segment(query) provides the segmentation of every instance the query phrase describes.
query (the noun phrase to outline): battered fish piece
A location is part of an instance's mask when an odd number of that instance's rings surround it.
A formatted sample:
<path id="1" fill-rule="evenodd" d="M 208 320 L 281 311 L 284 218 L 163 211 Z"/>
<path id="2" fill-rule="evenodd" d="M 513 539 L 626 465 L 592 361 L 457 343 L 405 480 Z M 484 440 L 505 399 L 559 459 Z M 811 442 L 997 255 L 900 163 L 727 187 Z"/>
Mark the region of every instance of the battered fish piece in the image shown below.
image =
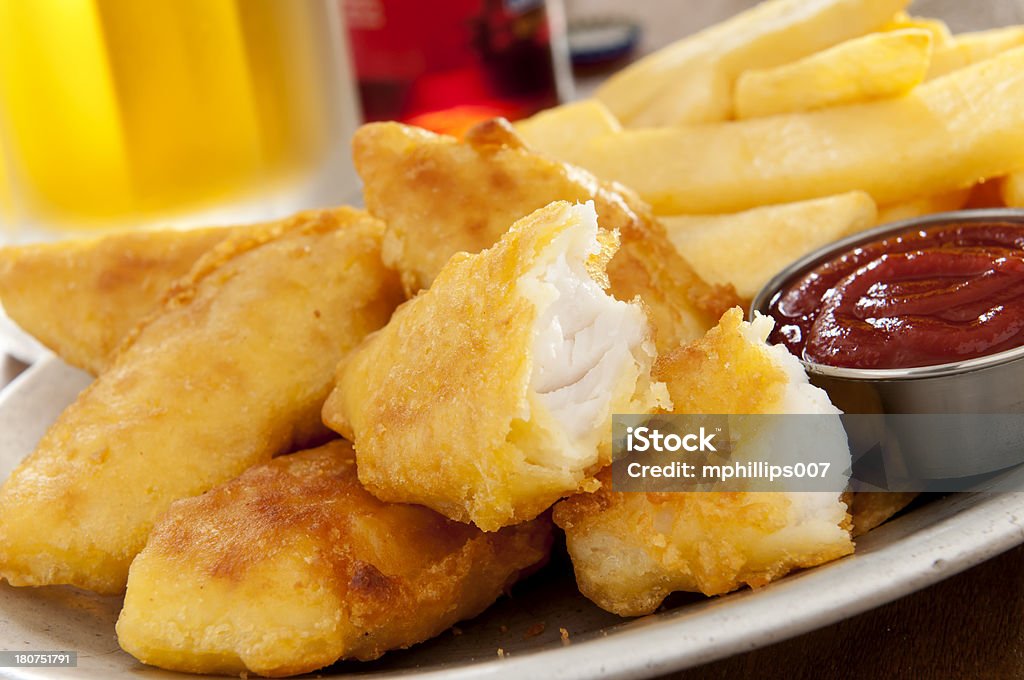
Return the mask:
<path id="1" fill-rule="evenodd" d="M 156 314 L 127 340 L 110 367 L 65 410 L 32 453 L 0 488 L 0 574 L 13 585 L 70 584 L 107 594 L 123 590 L 130 562 L 143 545 L 156 518 L 176 499 L 199 494 L 257 464 L 326 435 L 318 414 L 333 382 L 334 369 L 342 355 L 371 331 L 383 326 L 402 296 L 396 276 L 379 261 L 383 225 L 363 212 L 344 209 L 303 214 L 283 223 L 231 237 L 201 259 Z"/>
<path id="2" fill-rule="evenodd" d="M 373 335 L 340 364 L 338 384 L 324 407 L 324 422 L 356 444 L 361 482 L 381 500 L 424 504 L 455 520 L 471 522 L 487 532 L 537 517 L 563 495 L 594 488 L 591 476 L 610 461 L 610 419 L 613 412 L 643 412 L 668 403 L 664 386 L 649 381 L 655 350 L 641 305 L 614 300 L 603 291 L 603 269 L 614 250 L 608 233 L 599 231 L 593 206 L 557 202 L 518 220 L 494 247 L 474 255 L 454 255 L 429 289 L 401 307 L 383 330 Z"/>
<path id="3" fill-rule="evenodd" d="M 853 536 L 857 537 L 866 533 L 885 522 L 908 505 L 919 495 L 915 492 L 860 492 L 852 494 L 850 511 L 853 523 Z"/>
<path id="4" fill-rule="evenodd" d="M 611 473 L 609 468 L 599 476 L 603 486 L 594 494 L 573 496 L 555 506 L 554 521 L 563 528 L 581 592 L 604 609 L 627 617 L 652 613 L 671 591 L 690 591 L 714 596 L 744 586 L 762 586 L 796 568 L 815 566 L 853 552 L 850 519 L 841 494 L 821 492 L 703 493 L 613 493 L 609 488 Z M 736 414 L 779 413 L 838 413 L 822 390 L 810 385 L 798 361 L 783 348 L 765 344 L 773 322 L 764 316 L 749 324 L 743 321 L 740 309 L 734 309 L 701 340 L 659 360 L 653 375 L 665 381 L 678 413 Z"/>
<path id="5" fill-rule="evenodd" d="M 396 123 L 375 123 L 362 126 L 353 137 L 355 166 L 363 180 L 367 209 L 388 224 L 384 244 L 384 262 L 399 271 L 408 294 L 429 286 L 452 254 L 461 251 L 476 253 L 494 244 L 515 220 L 556 200 L 576 202 L 594 201 L 603 229 L 620 231 L 621 247 L 607 268 L 613 296 L 626 302 L 639 295 L 647 306 L 660 352 L 701 337 L 738 299 L 733 288 L 705 284 L 677 252 L 646 204 L 624 186 L 600 181 L 586 171 L 530 151 L 507 122 L 496 118 L 469 131 L 465 142 Z"/>
<path id="6" fill-rule="evenodd" d="M 68 363 L 95 375 L 107 366 L 119 344 L 140 321 L 159 308 L 163 295 L 174 281 L 186 274 L 200 257 L 232 233 L 232 228 L 208 228 L 185 231 L 146 231 L 115 234 L 98 238 L 0 248 L 0 303 L 11 319 Z"/>
<path id="7" fill-rule="evenodd" d="M 418 506 L 382 503 L 365 491 L 358 483 L 352 446 L 339 440 L 322 447 L 274 459 L 201 496 L 174 503 L 131 566 L 124 606 L 116 627 L 121 647 L 143 662 L 177 671 L 239 675 L 248 671 L 273 677 L 313 671 L 343 658 L 369 660 L 435 636 L 460 620 L 479 615 L 524 573 L 546 560 L 550 542 L 550 520 L 546 518 L 487 534 Z"/>

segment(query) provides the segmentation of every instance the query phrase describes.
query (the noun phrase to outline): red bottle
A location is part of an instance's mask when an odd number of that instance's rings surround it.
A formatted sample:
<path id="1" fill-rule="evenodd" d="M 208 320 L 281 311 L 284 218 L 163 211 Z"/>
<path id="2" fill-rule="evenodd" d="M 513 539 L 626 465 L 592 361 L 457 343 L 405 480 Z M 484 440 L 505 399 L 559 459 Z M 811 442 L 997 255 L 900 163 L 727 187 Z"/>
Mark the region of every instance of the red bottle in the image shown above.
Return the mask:
<path id="1" fill-rule="evenodd" d="M 499 115 L 515 120 L 567 99 L 571 85 L 564 43 L 564 18 L 554 3 L 532 0 L 343 0 L 365 120 L 398 120 L 457 135 L 477 121 Z"/>

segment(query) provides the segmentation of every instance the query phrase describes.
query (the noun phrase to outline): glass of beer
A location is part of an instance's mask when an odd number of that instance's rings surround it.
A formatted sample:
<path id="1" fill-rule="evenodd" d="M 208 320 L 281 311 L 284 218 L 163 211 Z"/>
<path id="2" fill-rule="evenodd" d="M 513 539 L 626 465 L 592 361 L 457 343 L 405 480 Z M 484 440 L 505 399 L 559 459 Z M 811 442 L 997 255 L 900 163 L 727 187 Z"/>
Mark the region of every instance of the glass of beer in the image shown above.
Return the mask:
<path id="1" fill-rule="evenodd" d="M 123 227 L 162 223 L 191 224 L 271 218 L 304 207 L 342 202 L 356 191 L 348 154 L 349 139 L 358 117 L 339 5 L 333 0 L 0 0 L 0 226 L 0 240 L 32 237 L 74 229 Z"/>

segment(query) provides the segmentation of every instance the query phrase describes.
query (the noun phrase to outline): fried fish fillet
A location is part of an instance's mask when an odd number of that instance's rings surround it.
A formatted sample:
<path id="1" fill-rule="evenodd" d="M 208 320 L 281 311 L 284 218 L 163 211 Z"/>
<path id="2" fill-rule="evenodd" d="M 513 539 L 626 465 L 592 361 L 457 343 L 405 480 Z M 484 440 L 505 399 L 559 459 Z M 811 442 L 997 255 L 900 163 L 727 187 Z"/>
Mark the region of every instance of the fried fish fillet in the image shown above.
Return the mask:
<path id="1" fill-rule="evenodd" d="M 610 469 L 598 476 L 603 485 L 596 493 L 573 496 L 555 506 L 554 521 L 563 528 L 581 592 L 604 609 L 627 617 L 651 613 L 672 591 L 692 591 L 714 596 L 747 585 L 760 587 L 794 569 L 821 564 L 853 552 L 849 515 L 840 493 L 814 492 L 788 493 L 705 492 L 627 493 L 610 491 Z M 654 376 L 665 381 L 678 413 L 741 414 L 774 413 L 838 413 L 822 390 L 810 385 L 798 361 L 782 348 L 764 344 L 773 323 L 763 316 L 751 324 L 743 322 L 741 311 L 735 308 L 701 340 L 659 360 Z"/>
<path id="2" fill-rule="evenodd" d="M 108 369 L 67 408 L 0 490 L 0 574 L 13 585 L 70 584 L 109 594 L 123 589 L 132 557 L 142 548 L 155 519 L 176 499 L 197 494 L 279 454 L 325 434 L 318 414 L 333 382 L 334 369 L 343 353 L 386 322 L 401 296 L 398 278 L 379 261 L 383 226 L 364 212 L 342 209 L 304 214 L 273 226 L 237 234 L 203 257 L 155 315 L 127 340 Z"/>
<path id="3" fill-rule="evenodd" d="M 739 303 L 731 287 L 711 286 L 703 281 L 677 252 L 645 203 L 622 185 L 600 181 L 587 172 L 530 151 L 505 120 L 495 118 L 469 131 L 465 142 L 396 123 L 376 123 L 362 126 L 353 139 L 355 165 L 363 180 L 367 210 L 387 223 L 384 245 L 384 262 L 399 271 L 408 294 L 429 286 L 450 256 L 459 251 L 474 253 L 490 246 L 519 218 L 554 201 L 594 201 L 604 229 L 620 231 L 622 245 L 607 268 L 613 296 L 628 301 L 639 295 L 646 304 L 662 352 L 699 337 L 730 307 Z"/>
<path id="4" fill-rule="evenodd" d="M 131 566 L 124 606 L 116 627 L 121 646 L 143 662 L 178 671 L 279 676 L 313 671 L 342 658 L 368 660 L 433 637 L 458 621 L 478 615 L 524 572 L 547 559 L 551 520 L 544 518 L 488 534 L 419 506 L 381 503 L 359 485 L 351 444 L 337 440 L 323 447 L 276 458 L 201 496 L 176 502 L 157 524 L 146 545 Z"/>
<path id="5" fill-rule="evenodd" d="M 199 258 L 231 233 L 233 228 L 208 228 L 185 231 L 146 231 L 115 234 L 98 238 L 0 248 L 0 303 L 10 318 L 67 362 L 96 375 L 107 365 L 119 344 L 138 323 L 159 307 L 163 295 L 173 281 L 185 275 Z"/>
<path id="6" fill-rule="evenodd" d="M 324 422 L 356 444 L 360 480 L 381 500 L 424 504 L 453 519 L 473 522 L 487 532 L 536 517 L 562 496 L 593 486 L 591 476 L 610 461 L 610 443 L 605 435 L 613 412 L 643 412 L 667 403 L 664 386 L 649 381 L 655 350 L 641 305 L 616 300 L 603 291 L 603 268 L 615 249 L 607 232 L 600 232 L 593 206 L 556 202 L 521 219 L 493 247 L 474 255 L 462 253 L 450 259 L 429 289 L 401 307 L 384 329 L 369 338 L 340 363 L 338 383 L 324 407 Z"/>
<path id="7" fill-rule="evenodd" d="M 854 537 L 862 535 L 882 524 L 908 505 L 919 495 L 915 492 L 860 492 L 852 494 L 850 508 L 853 524 L 853 533 Z"/>

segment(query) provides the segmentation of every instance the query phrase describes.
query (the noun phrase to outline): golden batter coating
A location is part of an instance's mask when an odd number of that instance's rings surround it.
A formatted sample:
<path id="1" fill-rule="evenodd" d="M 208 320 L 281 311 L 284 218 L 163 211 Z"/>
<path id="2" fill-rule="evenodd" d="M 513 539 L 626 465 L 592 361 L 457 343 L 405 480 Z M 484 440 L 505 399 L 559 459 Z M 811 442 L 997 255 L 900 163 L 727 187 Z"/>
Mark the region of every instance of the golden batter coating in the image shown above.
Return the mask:
<path id="1" fill-rule="evenodd" d="M 487 534 L 418 506 L 382 503 L 365 491 L 358 482 L 351 444 L 338 440 L 319 448 L 277 458 L 201 496 L 175 502 L 154 529 L 146 546 L 131 565 L 126 598 L 116 629 L 121 646 L 143 662 L 177 671 L 282 676 L 313 671 L 342 658 L 369 660 L 435 636 L 458 621 L 478 615 L 524 573 L 547 559 L 551 522 L 546 518 Z"/>
<path id="2" fill-rule="evenodd" d="M 860 536 L 870 531 L 885 522 L 908 505 L 919 495 L 915 492 L 856 492 L 851 494 L 850 511 L 852 517 L 854 537 Z"/>
<path id="3" fill-rule="evenodd" d="M 231 234 L 231 228 L 209 228 L 184 231 L 140 231 L 109 235 L 94 239 L 65 241 L 0 248 L 0 303 L 11 319 L 68 363 L 96 375 L 108 364 L 120 342 L 144 318 L 159 308 L 164 293 L 175 280 L 187 274 L 197 259 Z"/>
<path id="4" fill-rule="evenodd" d="M 748 340 L 739 332 L 741 316 L 734 311 L 726 315 L 721 324 L 710 332 L 703 340 L 682 347 L 659 359 L 654 370 L 655 376 L 666 383 L 676 412 L 720 414 L 731 413 L 769 413 L 775 411 L 787 385 L 784 374 L 777 364 L 765 362 L 762 353 L 752 351 Z M 871 492 L 852 492 L 848 509 L 852 519 L 854 537 L 864 534 L 884 522 L 907 505 L 916 497 L 917 493 Z"/>
<path id="5" fill-rule="evenodd" d="M 613 412 L 642 412 L 668 402 L 662 386 L 649 383 L 654 350 L 644 313 L 638 304 L 617 301 L 602 291 L 601 273 L 614 248 L 598 228 L 592 206 L 561 202 L 545 207 L 518 221 L 495 246 L 475 255 L 455 254 L 428 289 L 398 309 L 386 328 L 372 335 L 340 364 L 338 384 L 324 407 L 324 422 L 356 444 L 360 479 L 378 499 L 424 504 L 453 519 L 472 522 L 487 531 L 534 518 L 562 496 L 593 487 L 592 475 L 610 461 L 610 419 Z"/>
<path id="6" fill-rule="evenodd" d="M 840 493 L 814 492 L 707 492 L 623 493 L 610 490 L 610 468 L 597 477 L 603 484 L 596 493 L 577 495 L 559 503 L 552 514 L 556 523 L 563 528 L 581 592 L 606 610 L 629 617 L 653 612 L 671 591 L 690 591 L 714 596 L 744 586 L 761 586 L 797 568 L 814 566 L 853 552 L 849 515 Z M 720 414 L 789 413 L 837 413 L 824 392 L 810 385 L 799 363 L 782 348 L 765 345 L 772 321 L 763 317 L 751 324 L 743 323 L 741 310 L 733 309 L 701 340 L 660 359 L 653 375 L 667 385 L 677 413 Z"/>
<path id="7" fill-rule="evenodd" d="M 162 310 L 128 337 L 110 367 L 65 410 L 30 455 L 0 488 L 0 574 L 13 585 L 71 584 L 109 594 L 123 589 L 132 557 L 142 548 L 155 519 L 176 499 L 198 494 L 269 458 L 325 435 L 318 413 L 333 381 L 334 370 L 342 354 L 386 322 L 401 296 L 398 280 L 380 261 L 381 224 L 361 211 L 340 209 L 303 214 L 273 226 L 237 234 L 203 257 L 171 293 Z"/>
<path id="8" fill-rule="evenodd" d="M 459 251 L 475 253 L 494 244 L 515 220 L 554 201 L 594 201 L 603 228 L 620 232 L 621 247 L 607 268 L 613 296 L 628 301 L 639 295 L 647 306 L 660 352 L 697 338 L 714 325 L 725 310 L 739 302 L 733 290 L 704 283 L 676 251 L 645 203 L 623 185 L 603 182 L 583 170 L 530 151 L 506 121 L 495 118 L 468 132 L 465 142 L 396 123 L 375 123 L 362 126 L 353 139 L 355 165 L 363 180 L 367 209 L 388 224 L 384 245 L 384 262 L 399 271 L 408 294 L 429 286 L 450 256 Z"/>

